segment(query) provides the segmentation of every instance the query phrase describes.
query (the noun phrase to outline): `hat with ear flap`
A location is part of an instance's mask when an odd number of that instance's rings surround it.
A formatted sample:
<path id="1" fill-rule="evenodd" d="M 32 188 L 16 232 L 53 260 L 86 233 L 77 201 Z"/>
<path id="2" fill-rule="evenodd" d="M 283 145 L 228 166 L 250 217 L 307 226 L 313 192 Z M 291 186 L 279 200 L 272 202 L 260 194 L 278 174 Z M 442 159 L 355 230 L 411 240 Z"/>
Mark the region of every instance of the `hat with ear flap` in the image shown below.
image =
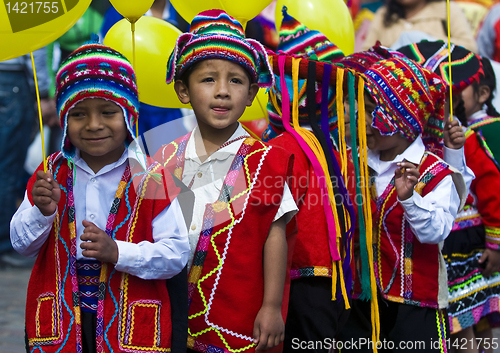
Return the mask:
<path id="1" fill-rule="evenodd" d="M 243 67 L 249 73 L 252 83 L 256 83 L 261 87 L 269 87 L 274 84 L 274 80 L 266 51 L 261 43 L 253 39 L 245 38 L 243 29 L 240 23 L 222 10 L 207 10 L 194 17 L 190 27 L 190 32 L 182 34 L 178 37 L 175 47 L 168 60 L 166 82 L 170 83 L 181 78 L 188 68 L 203 60 L 210 59 L 222 59 L 231 61 Z"/>
<path id="2" fill-rule="evenodd" d="M 451 86 L 453 91 L 461 91 L 474 82 L 478 82 L 481 74 L 483 74 L 482 63 L 480 57 L 472 52 L 458 45 L 451 44 L 451 82 L 449 75 L 449 53 L 448 44 L 442 41 L 430 41 L 424 40 L 418 43 L 414 43 L 400 48 L 397 50 L 426 69 L 439 75 L 446 85 Z"/>
<path id="3" fill-rule="evenodd" d="M 126 143 L 131 143 L 134 139 L 134 134 L 132 129 L 138 118 L 139 104 L 135 73 L 131 64 L 122 54 L 111 48 L 98 43 L 98 38 L 93 36 L 92 40 L 79 47 L 64 60 L 56 75 L 56 105 L 63 132 L 61 151 L 66 158 L 72 158 L 76 152 L 67 135 L 68 113 L 78 103 L 86 99 L 99 98 L 110 101 L 116 104 L 122 109 L 128 133 Z"/>
<path id="4" fill-rule="evenodd" d="M 400 57 L 380 61 L 374 64 L 365 72 L 366 80 L 366 90 L 375 101 L 377 106 L 372 114 L 373 118 L 372 126 L 378 129 L 382 135 L 388 136 L 399 133 L 412 142 L 421 134 L 424 143 L 429 150 L 442 158 L 443 150 L 444 107 L 446 88 L 440 77 L 405 57 Z"/>

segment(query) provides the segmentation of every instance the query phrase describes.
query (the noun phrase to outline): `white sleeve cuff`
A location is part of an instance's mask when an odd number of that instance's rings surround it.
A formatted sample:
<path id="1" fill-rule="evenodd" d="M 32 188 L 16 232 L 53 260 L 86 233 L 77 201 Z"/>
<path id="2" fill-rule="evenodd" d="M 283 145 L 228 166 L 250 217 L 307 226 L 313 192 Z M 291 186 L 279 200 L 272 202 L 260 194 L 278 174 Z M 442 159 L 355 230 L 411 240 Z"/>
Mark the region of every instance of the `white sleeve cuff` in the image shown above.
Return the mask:
<path id="1" fill-rule="evenodd" d="M 298 211 L 298 209 L 287 183 L 285 183 L 282 200 L 279 208 L 273 220 L 273 222 L 279 219 L 284 216 L 285 217 L 285 221 L 287 224 Z"/>

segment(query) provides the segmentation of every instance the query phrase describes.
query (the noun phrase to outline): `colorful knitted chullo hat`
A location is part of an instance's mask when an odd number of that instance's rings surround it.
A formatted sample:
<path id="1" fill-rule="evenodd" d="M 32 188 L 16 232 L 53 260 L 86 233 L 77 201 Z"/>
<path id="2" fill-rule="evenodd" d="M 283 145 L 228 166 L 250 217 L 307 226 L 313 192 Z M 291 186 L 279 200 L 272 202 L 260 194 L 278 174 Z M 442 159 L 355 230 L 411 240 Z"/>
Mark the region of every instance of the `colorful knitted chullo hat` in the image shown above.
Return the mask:
<path id="1" fill-rule="evenodd" d="M 325 35 L 320 32 L 315 30 L 311 30 L 291 16 L 287 12 L 285 5 L 282 10 L 283 16 L 282 23 L 279 32 L 279 45 L 277 50 L 286 53 L 324 62 L 334 62 L 344 57 L 343 53 L 337 46 L 327 39 Z"/>
<path id="2" fill-rule="evenodd" d="M 253 83 L 257 83 L 261 87 L 269 87 L 274 84 L 273 77 L 265 49 L 261 43 L 253 39 L 245 38 L 241 24 L 222 10 L 209 10 L 199 13 L 192 21 L 189 33 L 181 34 L 178 38 L 174 49 L 168 60 L 166 82 L 170 83 L 181 78 L 183 74 L 188 68 L 205 59 L 223 59 L 232 61 L 244 67 L 249 74 Z"/>
<path id="3" fill-rule="evenodd" d="M 441 157 L 443 148 L 444 106 L 446 88 L 439 76 L 423 68 L 414 62 L 404 57 L 399 57 L 380 61 L 371 66 L 365 73 L 366 79 L 366 90 L 375 101 L 377 106 L 372 114 L 373 118 L 372 126 L 378 129 L 382 135 L 391 135 L 399 133 L 412 142 L 421 134 L 427 149 Z"/>
<path id="4" fill-rule="evenodd" d="M 279 33 L 279 44 L 277 49 L 278 53 L 284 53 L 291 56 L 300 57 L 313 61 L 318 61 L 323 63 L 330 64 L 339 60 L 344 56 L 342 52 L 336 45 L 331 42 L 319 31 L 311 30 L 291 16 L 287 13 L 287 9 L 284 5 L 282 12 L 283 16 L 282 24 Z M 299 122 L 305 125 L 309 125 L 309 114 L 308 99 L 311 99 L 309 91 L 309 97 L 306 91 L 306 79 L 302 79 L 298 81 L 299 87 L 298 103 L 299 115 Z M 283 131 L 283 126 L 279 112 L 274 105 L 272 101 L 270 101 L 267 108 L 271 125 L 270 129 L 274 129 L 278 131 Z M 332 126 L 336 122 L 334 110 L 335 96 L 334 87 L 329 87 L 328 81 L 328 117 Z M 323 83 L 317 80 L 314 97 L 316 104 L 316 116 L 321 117 L 322 91 Z M 282 89 L 280 80 L 275 77 L 275 85 L 272 89 L 276 97 L 278 106 L 281 106 L 281 95 Z M 291 72 L 287 72 L 286 82 L 288 86 L 292 87 Z M 290 105 L 293 101 L 293 90 L 289 89 L 290 94 Z"/>
<path id="5" fill-rule="evenodd" d="M 389 48 L 382 46 L 378 40 L 377 43 L 366 51 L 357 52 L 342 58 L 338 61 L 337 65 L 353 70 L 360 73 L 363 73 L 374 64 L 380 60 L 389 59 L 395 57 L 402 57 L 401 53 L 394 51 Z"/>
<path id="6" fill-rule="evenodd" d="M 74 157 L 75 149 L 67 136 L 67 128 L 68 112 L 78 103 L 86 99 L 95 98 L 100 98 L 114 102 L 122 108 L 128 132 L 127 143 L 133 142 L 134 138 L 132 126 L 137 123 L 139 104 L 135 73 L 129 61 L 120 53 L 111 48 L 98 43 L 96 37 L 93 40 L 84 44 L 69 55 L 62 64 L 56 75 L 56 101 L 57 109 L 63 131 L 61 151 L 67 159 Z"/>
<path id="7" fill-rule="evenodd" d="M 449 69 L 449 55 L 448 44 L 442 41 L 427 41 L 425 40 L 418 43 L 414 43 L 400 48 L 397 50 L 426 69 L 439 75 L 446 85 L 450 86 Z M 458 93 L 465 88 L 474 82 L 478 82 L 480 76 L 483 72 L 482 65 L 480 57 L 463 47 L 451 43 L 451 52 L 452 90 Z"/>

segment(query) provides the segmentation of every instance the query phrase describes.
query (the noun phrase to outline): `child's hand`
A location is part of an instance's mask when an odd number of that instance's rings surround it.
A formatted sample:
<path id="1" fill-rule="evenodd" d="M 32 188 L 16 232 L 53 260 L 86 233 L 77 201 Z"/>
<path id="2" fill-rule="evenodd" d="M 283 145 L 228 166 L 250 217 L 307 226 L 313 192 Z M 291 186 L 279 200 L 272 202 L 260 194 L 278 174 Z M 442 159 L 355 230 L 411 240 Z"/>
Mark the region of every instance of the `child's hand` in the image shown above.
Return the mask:
<path id="1" fill-rule="evenodd" d="M 280 344 L 284 339 L 284 330 L 285 328 L 280 307 L 262 306 L 257 315 L 254 324 L 253 334 L 254 338 L 254 343 L 257 344 L 256 351 L 266 350 L 274 347 Z"/>
<path id="2" fill-rule="evenodd" d="M 93 223 L 85 220 L 83 220 L 82 224 L 85 228 L 81 238 L 83 242 L 80 246 L 83 250 L 82 255 L 94 258 L 102 262 L 116 263 L 118 260 L 118 248 L 115 241 Z"/>
<path id="3" fill-rule="evenodd" d="M 478 260 L 480 264 L 485 263 L 486 263 L 486 266 L 482 272 L 482 275 L 487 278 L 489 277 L 494 273 L 500 270 L 500 250 L 495 250 L 487 248 L 486 248 L 483 253 L 480 259 Z"/>
<path id="4" fill-rule="evenodd" d="M 449 117 L 445 123 L 444 130 L 444 138 L 445 146 L 451 149 L 459 149 L 464 146 L 465 142 L 465 135 L 462 128 L 459 123 L 457 119 L 453 119 L 451 122 Z"/>
<path id="5" fill-rule="evenodd" d="M 417 184 L 419 176 L 419 171 L 415 165 L 406 161 L 404 161 L 397 164 L 399 168 L 395 172 L 395 186 L 398 196 L 399 200 L 403 201 L 409 198 L 413 195 L 413 187 Z"/>
<path id="6" fill-rule="evenodd" d="M 61 191 L 58 183 L 54 180 L 53 176 L 50 172 L 44 173 L 46 172 L 40 170 L 36 173 L 37 179 L 33 186 L 32 193 L 34 205 L 40 210 L 43 215 L 47 217 L 51 215 L 56 211 L 58 202 L 59 202 L 61 195 Z"/>

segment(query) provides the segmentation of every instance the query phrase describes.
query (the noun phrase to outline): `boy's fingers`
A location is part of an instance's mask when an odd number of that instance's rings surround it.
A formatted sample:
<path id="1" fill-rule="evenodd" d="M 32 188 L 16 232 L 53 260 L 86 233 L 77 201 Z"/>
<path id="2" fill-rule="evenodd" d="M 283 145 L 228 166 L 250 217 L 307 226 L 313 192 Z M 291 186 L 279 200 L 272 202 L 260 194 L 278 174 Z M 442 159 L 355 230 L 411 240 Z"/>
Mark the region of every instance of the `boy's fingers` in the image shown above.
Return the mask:
<path id="1" fill-rule="evenodd" d="M 41 206 L 47 205 L 51 203 L 52 201 L 53 200 L 49 197 L 45 196 L 37 196 L 36 199 L 36 203 L 40 205 Z"/>
<path id="2" fill-rule="evenodd" d="M 94 231 L 99 228 L 92 222 L 85 220 L 84 221 L 83 219 L 82 224 L 85 228 L 85 230 L 90 231 Z"/>
<path id="3" fill-rule="evenodd" d="M 40 179 L 36 182 L 36 186 L 34 187 L 40 188 L 44 188 L 48 190 L 52 190 L 53 188 L 52 184 L 48 182 L 44 179 Z"/>
<path id="4" fill-rule="evenodd" d="M 256 348 L 256 350 L 263 350 L 267 349 L 268 337 L 270 337 L 266 334 L 261 332 L 259 339 L 259 343 Z"/>
<path id="5" fill-rule="evenodd" d="M 36 195 L 39 196 L 43 197 L 47 197 L 51 198 L 52 194 L 52 191 L 44 187 L 37 187 L 35 190 Z"/>
<path id="6" fill-rule="evenodd" d="M 48 172 L 46 174 L 43 170 L 39 170 L 36 174 L 37 178 L 37 180 L 45 180 L 50 183 L 53 179 L 52 173 Z"/>

